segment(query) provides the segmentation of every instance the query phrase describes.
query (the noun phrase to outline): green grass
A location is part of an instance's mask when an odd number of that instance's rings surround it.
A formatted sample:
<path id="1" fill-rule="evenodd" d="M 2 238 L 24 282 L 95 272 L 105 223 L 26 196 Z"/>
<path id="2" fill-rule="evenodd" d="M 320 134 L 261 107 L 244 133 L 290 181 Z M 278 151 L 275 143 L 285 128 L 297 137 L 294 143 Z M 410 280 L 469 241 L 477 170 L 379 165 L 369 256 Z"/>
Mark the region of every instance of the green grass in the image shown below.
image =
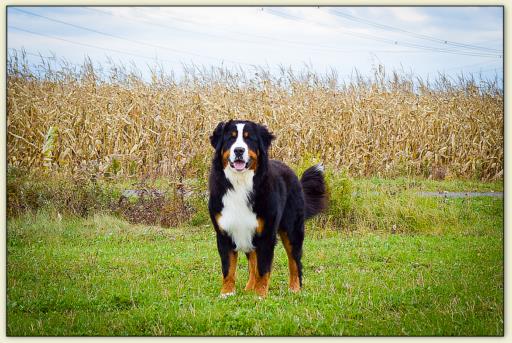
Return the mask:
<path id="1" fill-rule="evenodd" d="M 354 180 L 354 183 L 360 188 L 372 191 L 383 191 L 387 193 L 395 194 L 404 190 L 418 192 L 424 191 L 435 192 L 503 192 L 503 180 L 489 182 L 485 182 L 470 180 L 444 180 L 442 181 L 426 179 L 419 179 L 403 177 L 392 179 L 373 178 Z"/>
<path id="2" fill-rule="evenodd" d="M 422 234 L 442 234 L 485 235 L 494 233 L 497 227 L 502 227 L 503 211 L 503 199 L 482 197 L 446 199 L 435 197 L 422 197 L 417 194 L 423 191 L 493 191 L 498 192 L 503 190 L 503 181 L 488 183 L 480 183 L 473 181 L 462 180 L 450 181 L 437 181 L 417 179 L 399 178 L 394 180 L 377 178 L 351 180 L 339 175 L 328 177 L 328 182 L 332 199 L 326 215 L 315 218 L 309 222 L 314 231 L 332 227 L 347 232 L 368 232 Z"/>
<path id="3" fill-rule="evenodd" d="M 414 191 L 453 187 L 445 190 L 499 190 L 503 183 L 447 182 L 372 179 L 353 181 L 352 187 L 359 195 L 350 199 L 346 213 L 351 218 L 337 218 L 334 211 L 308 223 L 304 251 L 304 289 L 299 295 L 288 292 L 286 255 L 280 243 L 277 247 L 268 298 L 262 300 L 242 290 L 248 276 L 246 260 L 242 253 L 239 263 L 236 295 L 227 299 L 218 298 L 221 283 L 220 262 L 216 249 L 214 231 L 207 222 L 194 220 L 176 228 L 130 224 L 111 215 L 98 213 L 82 217 L 60 214 L 51 206 L 8 219 L 8 255 L 7 334 L 11 336 L 42 335 L 298 335 L 465 335 L 501 336 L 504 332 L 503 293 L 503 199 L 491 198 L 454 199 L 418 198 Z M 463 189 L 473 184 L 474 189 Z"/>

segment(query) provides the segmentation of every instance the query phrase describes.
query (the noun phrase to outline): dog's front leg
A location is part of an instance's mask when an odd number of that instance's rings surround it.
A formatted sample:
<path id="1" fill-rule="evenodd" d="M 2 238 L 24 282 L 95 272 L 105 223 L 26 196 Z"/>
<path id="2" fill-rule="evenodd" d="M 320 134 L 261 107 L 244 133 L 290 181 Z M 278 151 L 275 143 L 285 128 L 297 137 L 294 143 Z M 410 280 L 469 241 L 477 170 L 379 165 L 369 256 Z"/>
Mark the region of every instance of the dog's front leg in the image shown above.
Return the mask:
<path id="1" fill-rule="evenodd" d="M 274 254 L 275 240 L 276 242 L 275 234 L 270 233 L 264 236 L 257 240 L 256 244 L 255 255 L 256 264 L 255 273 L 255 280 L 254 289 L 259 296 L 263 298 L 267 295 L 269 286 L 270 276 L 272 264 Z"/>
<path id="2" fill-rule="evenodd" d="M 217 235 L 217 245 L 222 265 L 222 270 L 223 278 L 221 291 L 220 296 L 223 298 L 235 294 L 236 269 L 237 263 L 237 259 L 238 253 L 234 249 L 234 247 L 231 238 L 223 233 L 219 232 Z"/>

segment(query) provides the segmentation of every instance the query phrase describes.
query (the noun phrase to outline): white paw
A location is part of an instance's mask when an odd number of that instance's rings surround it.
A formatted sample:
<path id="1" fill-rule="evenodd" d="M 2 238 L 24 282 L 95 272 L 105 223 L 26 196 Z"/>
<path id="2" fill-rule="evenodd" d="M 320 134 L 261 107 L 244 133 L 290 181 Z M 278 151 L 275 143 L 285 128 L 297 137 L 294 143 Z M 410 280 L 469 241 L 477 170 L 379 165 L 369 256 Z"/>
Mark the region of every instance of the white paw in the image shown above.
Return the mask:
<path id="1" fill-rule="evenodd" d="M 230 296 L 232 296 L 236 293 L 234 291 L 232 292 L 224 293 L 220 294 L 219 298 L 220 297 L 222 299 L 224 299 Z"/>

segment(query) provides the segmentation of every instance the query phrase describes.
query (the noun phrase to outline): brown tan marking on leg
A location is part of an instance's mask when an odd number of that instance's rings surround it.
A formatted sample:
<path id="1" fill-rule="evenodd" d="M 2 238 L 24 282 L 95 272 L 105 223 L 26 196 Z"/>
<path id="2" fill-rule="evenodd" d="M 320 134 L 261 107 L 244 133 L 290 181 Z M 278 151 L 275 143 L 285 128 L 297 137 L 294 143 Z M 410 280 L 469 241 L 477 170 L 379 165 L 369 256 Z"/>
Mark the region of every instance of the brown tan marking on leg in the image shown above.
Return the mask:
<path id="1" fill-rule="evenodd" d="M 289 275 L 289 287 L 291 291 L 296 292 L 300 291 L 300 285 L 298 269 L 297 263 L 293 257 L 292 252 L 292 247 L 287 234 L 288 233 L 280 231 L 279 233 L 287 254 L 288 255 Z"/>
<path id="2" fill-rule="evenodd" d="M 219 230 L 223 231 L 222 227 L 220 225 L 221 214 L 220 213 L 216 213 L 218 214 L 215 214 L 215 218 L 217 225 L 219 229 Z"/>
<path id="3" fill-rule="evenodd" d="M 235 251 L 230 251 L 229 254 L 229 258 L 230 260 L 228 274 L 223 279 L 223 283 L 221 291 L 221 295 L 226 295 L 234 293 L 235 289 L 236 272 L 237 262 L 237 257 L 238 253 Z"/>
<path id="4" fill-rule="evenodd" d="M 256 269 L 256 279 L 255 290 L 258 295 L 263 298 L 267 296 L 269 286 L 270 272 L 265 273 L 264 275 L 260 276 L 258 271 Z"/>
<path id="5" fill-rule="evenodd" d="M 256 251 L 249 252 L 249 279 L 245 289 L 246 291 L 254 290 L 261 297 L 266 297 L 268 290 L 269 284 L 270 272 L 268 272 L 262 276 L 259 275 L 257 264 L 257 256 Z"/>
<path id="6" fill-rule="evenodd" d="M 257 218 L 257 222 L 258 224 L 256 228 L 256 232 L 259 234 L 261 234 L 263 232 L 264 228 L 264 220 L 261 218 Z"/>
<path id="7" fill-rule="evenodd" d="M 253 251 L 248 254 L 248 256 L 249 278 L 245 288 L 246 291 L 250 291 L 255 289 L 256 280 L 257 266 L 257 260 L 256 253 L 257 252 Z"/>

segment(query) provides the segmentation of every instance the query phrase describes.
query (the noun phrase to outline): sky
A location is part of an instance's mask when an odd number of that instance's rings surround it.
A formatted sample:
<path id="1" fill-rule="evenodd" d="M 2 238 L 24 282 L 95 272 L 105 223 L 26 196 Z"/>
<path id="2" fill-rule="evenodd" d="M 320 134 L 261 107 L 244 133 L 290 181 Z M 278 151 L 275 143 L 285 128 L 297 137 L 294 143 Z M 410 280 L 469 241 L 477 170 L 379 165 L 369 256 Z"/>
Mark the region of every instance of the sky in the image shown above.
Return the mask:
<path id="1" fill-rule="evenodd" d="M 472 73 L 477 77 L 503 79 L 503 7 L 179 7 L 29 7 L 9 6 L 7 13 L 8 54 L 24 49 L 30 63 L 37 65 L 41 58 L 37 55 L 57 57 L 79 66 L 87 56 L 97 65 L 104 65 L 109 60 L 127 65 L 135 65 L 145 78 L 149 73 L 149 67 L 159 63 L 167 73 L 171 72 L 179 78 L 185 65 L 238 67 L 253 73 L 259 65 L 276 72 L 280 66 L 298 70 L 311 69 L 320 74 L 335 70 L 340 78 L 349 78 L 355 70 L 368 77 L 379 64 L 388 71 L 397 70 L 432 79 L 441 72 L 453 77 L 461 73 Z"/>

